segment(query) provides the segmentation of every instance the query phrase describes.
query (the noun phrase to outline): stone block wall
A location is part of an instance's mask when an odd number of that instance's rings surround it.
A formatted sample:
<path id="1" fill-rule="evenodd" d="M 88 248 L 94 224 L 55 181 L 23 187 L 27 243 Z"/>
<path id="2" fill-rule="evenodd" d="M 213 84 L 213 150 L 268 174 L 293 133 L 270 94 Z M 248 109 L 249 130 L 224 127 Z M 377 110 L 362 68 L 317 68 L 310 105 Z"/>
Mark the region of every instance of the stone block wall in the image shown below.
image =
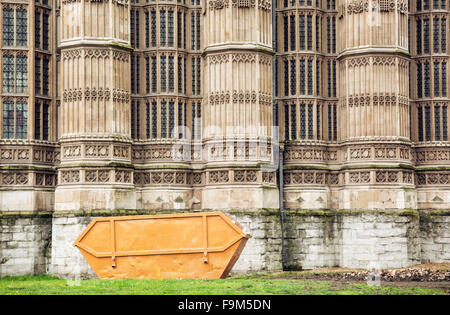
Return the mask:
<path id="1" fill-rule="evenodd" d="M 419 234 L 421 246 L 421 259 L 422 263 L 428 263 L 432 262 L 441 263 L 450 263 L 450 211 L 430 211 L 420 217 L 420 234 Z"/>
<path id="2" fill-rule="evenodd" d="M 50 213 L 32 213 L 0 212 L 0 277 L 9 276 L 43 274 L 47 273 L 50 262 L 50 255 L 52 218 Z"/>
<path id="3" fill-rule="evenodd" d="M 323 267 L 376 268 L 401 268 L 420 263 L 439 262 L 450 262 L 450 211 L 374 211 L 288 210 L 285 228 L 286 269 L 291 270 L 311 269 Z M 73 243 L 94 217 L 105 216 L 132 215 L 166 213 L 179 213 L 183 210 L 162 212 L 152 211 L 75 212 L 77 213 L 60 212 L 41 214 L 25 214 L 19 215 L 9 212 L 0 212 L 1 227 L 0 234 L 0 276 L 49 273 L 65 278 L 83 279 L 97 277 Z M 282 269 L 281 248 L 281 229 L 279 210 L 232 210 L 228 211 L 252 235 L 231 273 L 265 272 Z"/>

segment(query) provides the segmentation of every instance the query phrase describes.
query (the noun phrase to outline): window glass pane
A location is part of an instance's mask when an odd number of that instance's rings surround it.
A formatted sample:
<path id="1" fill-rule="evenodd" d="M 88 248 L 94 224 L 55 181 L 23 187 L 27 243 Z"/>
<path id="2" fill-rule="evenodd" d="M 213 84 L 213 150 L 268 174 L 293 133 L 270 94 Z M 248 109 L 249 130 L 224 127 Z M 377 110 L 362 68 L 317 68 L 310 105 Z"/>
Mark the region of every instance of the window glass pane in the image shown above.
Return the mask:
<path id="1" fill-rule="evenodd" d="M 16 82 L 16 92 L 19 93 L 25 93 L 27 92 L 28 84 L 28 69 L 27 56 L 17 56 L 17 61 Z"/>
<path id="2" fill-rule="evenodd" d="M 27 128 L 28 108 L 27 103 L 24 101 L 18 101 L 16 107 L 16 138 L 19 139 L 26 139 L 27 137 Z"/>
<path id="3" fill-rule="evenodd" d="M 14 91 L 14 56 L 8 54 L 3 56 L 3 92 L 9 93 L 13 93 Z"/>
<path id="4" fill-rule="evenodd" d="M 13 139 L 14 137 L 14 103 L 11 101 L 5 101 L 3 104 L 3 136 L 1 136 L 5 139 Z"/>
<path id="5" fill-rule="evenodd" d="M 27 46 L 27 12 L 25 9 L 19 8 L 16 12 L 17 23 L 16 27 L 17 37 L 17 46 Z"/>
<path id="6" fill-rule="evenodd" d="M 8 7 L 4 7 L 3 10 L 3 45 L 6 46 L 13 46 L 14 44 L 14 13 L 13 9 Z"/>

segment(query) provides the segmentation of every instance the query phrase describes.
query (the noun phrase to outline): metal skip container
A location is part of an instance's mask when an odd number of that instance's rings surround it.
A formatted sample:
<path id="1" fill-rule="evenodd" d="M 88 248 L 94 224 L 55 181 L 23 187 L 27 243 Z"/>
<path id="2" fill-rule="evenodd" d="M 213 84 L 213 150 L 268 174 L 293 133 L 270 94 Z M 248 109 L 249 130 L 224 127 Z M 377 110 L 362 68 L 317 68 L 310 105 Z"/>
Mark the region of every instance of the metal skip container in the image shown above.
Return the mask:
<path id="1" fill-rule="evenodd" d="M 247 241 L 251 236 L 230 216 L 221 212 L 204 212 L 202 213 L 191 213 L 160 215 L 147 215 L 95 218 L 87 227 L 74 243 L 84 257 L 100 279 L 151 278 L 189 278 L 210 279 L 225 278 L 231 270 L 241 253 Z"/>

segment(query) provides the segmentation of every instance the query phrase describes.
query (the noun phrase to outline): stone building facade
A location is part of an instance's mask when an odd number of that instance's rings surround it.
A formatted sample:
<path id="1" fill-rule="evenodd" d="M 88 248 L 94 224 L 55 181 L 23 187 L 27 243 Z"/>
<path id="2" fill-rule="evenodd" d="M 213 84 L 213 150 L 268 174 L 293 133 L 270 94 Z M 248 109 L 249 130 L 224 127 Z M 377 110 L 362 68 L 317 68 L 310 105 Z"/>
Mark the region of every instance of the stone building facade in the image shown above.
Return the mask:
<path id="1" fill-rule="evenodd" d="M 2 0 L 0 19 L 0 74 L 3 83 L 0 92 L 0 275 L 50 273 L 63 276 L 93 276 L 92 271 L 71 244 L 94 216 L 190 211 L 219 210 L 233 214 L 254 234 L 234 269 L 238 271 L 311 268 L 326 266 L 402 268 L 419 262 L 450 262 L 450 148 L 448 123 L 450 86 L 447 81 L 450 45 L 449 0 L 177 0 Z"/>

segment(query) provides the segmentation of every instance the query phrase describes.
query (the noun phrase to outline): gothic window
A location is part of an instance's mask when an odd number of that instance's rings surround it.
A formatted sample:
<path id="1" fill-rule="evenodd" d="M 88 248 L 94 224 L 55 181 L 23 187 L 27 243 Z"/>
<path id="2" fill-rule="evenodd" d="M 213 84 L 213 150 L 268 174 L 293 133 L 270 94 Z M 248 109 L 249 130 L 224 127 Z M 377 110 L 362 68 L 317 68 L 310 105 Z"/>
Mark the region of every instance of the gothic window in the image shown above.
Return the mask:
<path id="1" fill-rule="evenodd" d="M 297 125 L 296 120 L 296 105 L 294 104 L 291 105 L 290 118 L 291 136 L 291 140 L 295 140 L 297 139 L 296 128 Z"/>
<path id="2" fill-rule="evenodd" d="M 136 34 L 136 43 L 135 47 L 138 48 L 140 47 L 140 25 L 139 16 L 139 12 L 137 9 L 135 12 L 136 24 L 135 28 Z"/>
<path id="3" fill-rule="evenodd" d="M 291 91 L 291 95 L 295 95 L 296 93 L 296 60 L 291 60 L 290 71 L 291 79 L 290 84 L 291 82 L 291 88 L 290 86 Z M 300 65 L 302 62 L 303 61 L 300 61 Z"/>
<path id="4" fill-rule="evenodd" d="M 198 103 L 192 103 L 192 138 L 197 140 L 201 139 L 201 104 L 200 102 Z"/>
<path id="5" fill-rule="evenodd" d="M 161 92 L 166 92 L 167 87 L 166 66 L 166 56 L 161 56 L 160 64 L 161 78 Z"/>
<path id="6" fill-rule="evenodd" d="M 441 50 L 444 54 L 446 51 L 446 20 L 447 19 L 443 18 L 441 20 Z"/>
<path id="7" fill-rule="evenodd" d="M 276 104 L 273 104 L 273 123 L 275 127 L 279 126 L 278 108 L 278 104 L 274 103 Z"/>
<path id="8" fill-rule="evenodd" d="M 150 93 L 150 59 L 147 55 L 145 58 L 146 62 L 146 92 L 147 94 Z"/>
<path id="9" fill-rule="evenodd" d="M 316 40 L 316 50 L 319 51 L 320 49 L 321 36 L 320 27 L 320 21 L 318 16 L 315 16 L 315 20 L 316 26 L 315 24 Z"/>
<path id="10" fill-rule="evenodd" d="M 132 47 L 135 47 L 135 12 L 136 11 L 132 10 L 130 12 L 130 42 Z"/>
<path id="11" fill-rule="evenodd" d="M 333 97 L 336 97 L 336 61 L 333 61 Z"/>
<path id="12" fill-rule="evenodd" d="M 439 51 L 439 20 L 436 16 L 433 20 L 433 51 L 434 53 L 438 53 Z"/>
<path id="13" fill-rule="evenodd" d="M 434 119 L 435 131 L 435 139 L 436 141 L 440 141 L 440 106 L 436 105 L 434 107 L 435 121 Z"/>
<path id="14" fill-rule="evenodd" d="M 35 139 L 40 140 L 41 138 L 41 104 L 38 102 L 36 102 L 35 105 Z"/>
<path id="15" fill-rule="evenodd" d="M 331 53 L 331 30 L 330 17 L 327 17 L 327 53 Z"/>
<path id="16" fill-rule="evenodd" d="M 427 61 L 425 62 L 424 63 L 424 96 L 426 97 L 430 97 L 430 66 L 428 61 Z"/>
<path id="17" fill-rule="evenodd" d="M 295 1 L 297 0 L 290 0 L 290 6 L 295 6 Z M 300 1 L 302 0 L 298 0 Z"/>
<path id="18" fill-rule="evenodd" d="M 431 141 L 431 117 L 430 106 L 425 106 L 425 137 L 426 141 Z"/>
<path id="19" fill-rule="evenodd" d="M 289 94 L 289 83 L 288 85 L 289 79 L 289 69 L 288 60 L 285 60 L 284 63 L 284 92 L 285 96 L 288 96 Z"/>
<path id="20" fill-rule="evenodd" d="M 186 94 L 186 85 L 187 83 L 186 84 L 187 79 L 186 81 L 187 73 L 187 61 L 185 57 L 184 59 L 184 64 L 183 62 L 184 67 L 183 74 L 183 82 L 184 94 Z"/>
<path id="21" fill-rule="evenodd" d="M 312 95 L 313 93 L 313 71 L 312 60 L 308 60 L 307 65 L 308 63 L 308 95 Z"/>
<path id="22" fill-rule="evenodd" d="M 335 53 L 336 53 L 336 19 L 334 16 L 332 19 L 332 52 Z"/>
<path id="23" fill-rule="evenodd" d="M 27 132 L 28 110 L 28 103 L 23 100 L 21 100 L 16 103 L 16 139 L 26 139 L 27 137 Z"/>
<path id="24" fill-rule="evenodd" d="M 16 60 L 17 65 L 16 78 L 16 92 L 19 93 L 25 93 L 27 92 L 28 84 L 28 67 L 27 56 L 19 55 Z"/>
<path id="25" fill-rule="evenodd" d="M 308 50 L 312 50 L 312 17 L 313 16 L 309 15 L 307 17 L 307 48 Z"/>
<path id="26" fill-rule="evenodd" d="M 196 45 L 195 38 L 195 14 L 193 13 L 191 13 L 191 49 L 194 50 L 195 50 L 195 43 Z"/>
<path id="27" fill-rule="evenodd" d="M 289 49 L 288 48 L 289 37 L 288 36 L 288 17 L 286 16 L 284 16 L 284 32 L 283 36 L 284 40 L 284 50 L 286 53 Z"/>
<path id="28" fill-rule="evenodd" d="M 157 115 L 157 104 L 154 100 L 152 103 L 152 138 L 155 139 L 157 138 L 157 120 L 158 122 Z"/>
<path id="29" fill-rule="evenodd" d="M 157 92 L 157 63 L 156 56 L 152 56 L 151 58 L 152 64 L 152 71 L 151 75 L 152 79 L 152 92 L 155 93 Z"/>
<path id="30" fill-rule="evenodd" d="M 308 139 L 313 139 L 313 106 L 312 104 L 308 104 Z"/>
<path id="31" fill-rule="evenodd" d="M 38 57 L 36 57 L 35 60 L 35 90 L 36 94 L 41 94 L 41 59 Z"/>
<path id="32" fill-rule="evenodd" d="M 183 16 L 183 48 L 186 49 L 186 13 L 184 13 Z"/>
<path id="33" fill-rule="evenodd" d="M 131 136 L 134 140 L 136 138 L 135 133 L 135 103 L 133 100 L 131 103 Z"/>
<path id="34" fill-rule="evenodd" d="M 423 10 L 429 10 L 429 0 L 423 0 Z"/>
<path id="35" fill-rule="evenodd" d="M 196 27 L 197 35 L 197 39 L 196 37 L 197 43 L 197 50 L 200 50 L 200 38 L 201 40 L 200 31 L 200 13 L 197 13 Z"/>
<path id="36" fill-rule="evenodd" d="M 424 19 L 423 22 L 423 42 L 424 46 L 423 50 L 425 54 L 429 53 L 430 44 L 429 37 L 429 19 Z"/>
<path id="37" fill-rule="evenodd" d="M 14 102 L 10 100 L 6 100 L 8 101 L 3 102 L 3 132 L 2 137 L 5 139 L 13 139 L 14 137 Z"/>
<path id="38" fill-rule="evenodd" d="M 198 102 L 197 105 L 197 112 L 198 128 L 198 139 L 201 139 L 201 111 L 202 113 L 201 108 L 201 102 Z"/>
<path id="39" fill-rule="evenodd" d="M 299 18 L 299 36 L 300 36 L 299 40 L 300 50 L 305 50 L 305 17 L 304 15 L 300 15 Z"/>
<path id="40" fill-rule="evenodd" d="M 165 46 L 166 44 L 166 12 L 165 10 L 161 10 L 160 13 L 160 44 L 161 46 Z"/>
<path id="41" fill-rule="evenodd" d="M 320 61 L 318 60 L 316 60 L 316 95 L 320 96 L 320 86 L 321 80 L 320 82 L 321 76 L 321 68 Z"/>
<path id="42" fill-rule="evenodd" d="M 178 102 L 178 137 L 179 139 L 183 138 L 183 134 L 184 128 L 182 128 L 183 126 L 183 110 L 184 104 L 180 102 Z"/>
<path id="43" fill-rule="evenodd" d="M 43 61 L 43 82 L 43 95 L 49 95 L 49 60 L 46 58 L 44 58 Z"/>
<path id="44" fill-rule="evenodd" d="M 306 137 L 306 119 L 305 104 L 300 104 L 300 137 L 301 139 L 305 139 Z"/>
<path id="45" fill-rule="evenodd" d="M 43 44 L 43 50 L 49 50 L 49 14 L 44 12 L 43 15 L 43 28 L 42 32 Z"/>
<path id="46" fill-rule="evenodd" d="M 289 118 L 289 105 L 284 105 L 284 122 L 285 140 L 289 140 L 290 139 L 289 134 L 289 125 L 290 127 Z"/>
<path id="47" fill-rule="evenodd" d="M 14 12 L 12 8 L 8 7 L 3 7 L 3 45 L 6 46 L 13 46 L 14 44 Z"/>
<path id="48" fill-rule="evenodd" d="M 43 131 L 43 140 L 48 140 L 49 138 L 49 104 L 48 102 L 44 102 L 42 105 L 43 109 L 43 127 L 42 125 Z"/>
<path id="49" fill-rule="evenodd" d="M 331 141 L 332 139 L 332 108 L 331 104 L 328 104 L 328 140 Z"/>
<path id="50" fill-rule="evenodd" d="M 288 7 L 288 0 L 284 0 L 284 4 L 283 2 L 285 8 Z"/>
<path id="51" fill-rule="evenodd" d="M 201 62 L 200 58 L 197 58 L 197 94 L 200 95 L 201 93 Z"/>
<path id="52" fill-rule="evenodd" d="M 181 39 L 182 31 L 181 29 L 182 25 L 182 14 L 181 12 L 177 12 L 177 47 L 180 48 L 182 47 L 182 37 Z"/>
<path id="53" fill-rule="evenodd" d="M 447 128 L 447 106 L 443 106 L 442 109 L 442 127 L 443 137 L 443 141 L 448 141 Z"/>
<path id="54" fill-rule="evenodd" d="M 422 52 L 422 31 L 421 20 L 417 20 L 416 29 L 416 36 L 417 36 L 416 40 L 417 54 L 421 54 Z"/>
<path id="55" fill-rule="evenodd" d="M 336 141 L 337 141 L 337 105 L 333 105 L 333 140 Z"/>
<path id="56" fill-rule="evenodd" d="M 14 91 L 14 66 L 15 68 L 14 60 L 14 56 L 10 54 L 7 54 L 3 56 L 3 92 L 8 93 L 13 93 Z"/>
<path id="57" fill-rule="evenodd" d="M 150 16 L 148 11 L 146 11 L 145 14 L 145 31 L 146 29 L 145 36 L 145 42 L 146 48 L 149 48 L 150 42 Z"/>
<path id="58" fill-rule="evenodd" d="M 439 66 L 439 62 L 434 62 L 434 67 L 433 71 L 434 79 L 434 96 L 439 96 L 440 92 L 439 85 L 439 72 L 440 68 Z"/>
<path id="59" fill-rule="evenodd" d="M 328 79 L 327 77 L 328 93 L 328 97 L 331 97 L 332 94 L 331 85 L 332 87 L 331 82 L 331 61 L 328 60 L 327 63 L 327 71 Z"/>
<path id="60" fill-rule="evenodd" d="M 180 57 L 178 57 L 178 65 L 177 63 L 178 71 L 178 93 L 182 93 L 182 67 L 182 58 Z"/>
<path id="61" fill-rule="evenodd" d="M 423 93 L 422 89 L 422 67 L 421 63 L 418 63 L 417 66 L 417 84 L 418 94 L 418 98 L 422 98 Z"/>
<path id="62" fill-rule="evenodd" d="M 300 70 L 299 68 L 300 76 L 300 93 L 301 95 L 305 95 L 306 93 L 306 89 L 305 72 L 305 60 L 300 60 Z"/>
<path id="63" fill-rule="evenodd" d="M 156 11 L 151 11 L 151 43 L 152 47 L 156 47 Z"/>
<path id="64" fill-rule="evenodd" d="M 421 106 L 419 106 L 418 109 L 418 141 L 423 141 L 423 111 Z"/>
<path id="65" fill-rule="evenodd" d="M 41 19 L 40 21 L 41 13 L 37 11 L 35 13 L 35 46 L 36 48 L 40 48 L 41 30 Z"/>
<path id="66" fill-rule="evenodd" d="M 167 104 L 165 100 L 162 100 L 161 103 L 161 138 L 167 138 Z"/>
<path id="67" fill-rule="evenodd" d="M 148 101 L 146 104 L 146 139 L 150 139 L 151 132 L 150 119 L 150 105 Z"/>
<path id="68" fill-rule="evenodd" d="M 139 94 L 140 92 L 140 56 L 135 56 L 136 60 L 136 94 Z"/>
<path id="69" fill-rule="evenodd" d="M 447 95 L 447 90 L 446 73 L 446 62 L 443 62 L 441 68 L 442 66 L 442 74 L 441 78 L 442 82 L 441 86 L 442 88 L 442 97 L 446 97 Z"/>
<path id="70" fill-rule="evenodd" d="M 138 101 L 137 100 L 135 104 L 136 108 L 136 139 L 140 139 L 140 120 L 141 122 L 140 115 L 140 102 Z"/>
<path id="71" fill-rule="evenodd" d="M 168 11 L 168 45 L 169 47 L 173 47 L 174 45 L 174 23 L 173 19 L 174 19 L 173 15 L 173 11 Z"/>
<path id="72" fill-rule="evenodd" d="M 441 0 L 441 8 L 444 9 L 446 8 L 446 0 Z"/>
<path id="73" fill-rule="evenodd" d="M 316 124 L 317 140 L 320 140 L 321 134 L 321 129 L 320 131 L 321 123 L 321 105 L 319 104 L 317 104 L 316 113 Z"/>
<path id="74" fill-rule="evenodd" d="M 195 89 L 196 79 L 195 81 L 196 68 L 195 64 L 196 62 L 196 58 L 192 58 L 191 61 L 192 59 L 192 80 L 191 78 L 192 84 L 192 94 L 196 95 L 195 94 L 196 90 Z"/>
<path id="75" fill-rule="evenodd" d="M 169 76 L 168 80 L 169 86 L 169 92 L 174 92 L 174 58 L 173 56 L 169 56 L 169 64 L 168 68 L 169 72 Z"/>
<path id="76" fill-rule="evenodd" d="M 295 15 L 291 15 L 290 18 L 290 48 L 291 50 L 295 50 L 296 49 L 295 34 Z"/>
<path id="77" fill-rule="evenodd" d="M 171 101 L 169 103 L 169 137 L 172 138 L 174 137 L 175 133 L 175 115 L 174 111 L 175 111 L 174 107 L 174 103 L 175 102 Z"/>
<path id="78" fill-rule="evenodd" d="M 275 62 L 274 68 L 275 73 L 274 76 L 275 76 L 274 80 L 274 84 L 275 96 L 278 96 L 278 60 L 276 57 Z"/>
<path id="79" fill-rule="evenodd" d="M 421 11 L 422 3 L 421 4 L 422 0 L 416 0 L 416 9 L 417 11 Z"/>

